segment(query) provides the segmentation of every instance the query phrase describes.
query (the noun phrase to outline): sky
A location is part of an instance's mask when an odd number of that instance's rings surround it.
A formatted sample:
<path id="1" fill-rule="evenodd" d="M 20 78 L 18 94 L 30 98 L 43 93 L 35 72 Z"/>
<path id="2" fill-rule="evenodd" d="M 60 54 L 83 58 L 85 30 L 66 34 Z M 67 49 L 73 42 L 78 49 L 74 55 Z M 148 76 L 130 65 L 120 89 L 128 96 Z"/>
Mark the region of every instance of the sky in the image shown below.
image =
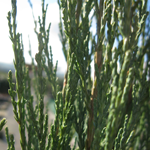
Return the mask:
<path id="1" fill-rule="evenodd" d="M 24 50 L 24 54 L 26 63 L 31 63 L 31 59 L 28 53 L 29 49 L 29 42 L 28 35 L 30 38 L 31 44 L 32 56 L 36 56 L 35 55 L 38 51 L 38 44 L 37 37 L 34 31 L 34 23 L 32 14 L 32 10 L 28 2 L 28 0 L 18 0 L 17 3 L 17 32 L 22 33 L 23 38 Z M 52 46 L 53 60 L 54 64 L 56 64 L 56 61 L 59 60 L 58 63 L 58 68 L 60 72 L 65 72 L 65 71 L 67 67 L 65 59 L 62 51 L 62 47 L 61 43 L 59 39 L 59 30 L 58 26 L 59 20 L 59 8 L 57 2 L 57 0 L 45 0 L 45 4 L 49 4 L 48 6 L 46 24 L 46 30 L 47 28 L 49 23 L 51 23 L 50 34 L 50 40 L 49 44 Z M 13 63 L 14 55 L 12 47 L 12 43 L 10 39 L 9 38 L 9 33 L 8 22 L 7 17 L 8 11 L 11 11 L 11 2 L 10 0 L 6 0 L 4 1 L 0 0 L 0 51 L 0 62 L 11 64 L 9 63 Z M 41 0 L 31 0 L 31 1 L 33 5 L 33 12 L 36 20 L 38 20 L 38 16 L 41 16 L 42 11 L 41 10 Z M 38 27 L 37 30 L 38 32 Z"/>
<path id="2" fill-rule="evenodd" d="M 31 59 L 28 53 L 29 49 L 29 44 L 28 35 L 30 38 L 31 44 L 32 56 L 34 57 L 35 55 L 38 51 L 38 43 L 36 34 L 34 32 L 34 23 L 32 14 L 32 10 L 28 2 L 28 0 L 17 0 L 17 32 L 22 33 L 23 38 L 24 50 L 24 54 L 26 63 L 31 63 Z M 50 34 L 50 39 L 49 46 L 50 44 L 52 48 L 53 58 L 53 63 L 55 64 L 58 59 L 58 66 L 59 72 L 64 73 L 66 72 L 67 66 L 62 50 L 62 46 L 60 41 L 59 38 L 59 30 L 58 26 L 59 20 L 59 7 L 57 3 L 57 0 L 45 0 L 45 4 L 48 4 L 48 8 L 46 18 L 46 30 L 47 28 L 49 23 L 51 23 Z M 13 62 L 14 57 L 11 40 L 9 38 L 9 33 L 8 22 L 7 17 L 8 11 L 11 11 L 11 0 L 0 0 L 0 63 L 5 63 L 12 64 Z M 33 5 L 33 10 L 35 18 L 38 22 L 38 16 L 41 16 L 41 0 L 31 0 L 31 1 Z M 95 22 L 94 23 L 93 21 L 91 30 L 94 32 L 96 31 Z M 148 6 L 150 6 L 150 0 L 148 0 Z M 92 61 L 92 73 L 94 64 Z"/>

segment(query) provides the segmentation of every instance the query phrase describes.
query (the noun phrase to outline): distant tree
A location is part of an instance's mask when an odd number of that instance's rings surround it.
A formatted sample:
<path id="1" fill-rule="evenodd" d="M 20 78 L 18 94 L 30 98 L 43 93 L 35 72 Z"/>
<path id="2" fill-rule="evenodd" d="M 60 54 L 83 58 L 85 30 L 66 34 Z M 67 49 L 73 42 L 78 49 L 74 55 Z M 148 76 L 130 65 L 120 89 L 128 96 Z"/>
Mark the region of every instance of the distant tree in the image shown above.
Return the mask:
<path id="1" fill-rule="evenodd" d="M 0 80 L 0 93 L 8 94 L 9 85 L 8 81 L 3 79 L 4 80 Z"/>

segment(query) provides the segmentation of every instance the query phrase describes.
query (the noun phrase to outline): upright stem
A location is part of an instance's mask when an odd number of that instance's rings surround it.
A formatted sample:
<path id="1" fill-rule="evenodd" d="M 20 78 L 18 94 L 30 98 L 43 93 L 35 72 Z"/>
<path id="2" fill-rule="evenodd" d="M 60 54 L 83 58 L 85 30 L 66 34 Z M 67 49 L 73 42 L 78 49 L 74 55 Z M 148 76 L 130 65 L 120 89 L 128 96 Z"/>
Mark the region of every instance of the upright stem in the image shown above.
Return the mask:
<path id="1" fill-rule="evenodd" d="M 97 80 L 96 73 L 94 73 L 94 78 L 92 90 L 91 94 L 90 109 L 88 123 L 87 135 L 86 146 L 86 150 L 90 150 L 92 145 L 92 143 L 94 136 L 94 128 L 93 124 L 94 118 L 94 105 L 93 107 L 94 100 L 97 96 Z M 103 59 L 102 61 L 102 47 L 100 39 L 100 34 L 101 22 L 101 18 L 103 14 L 103 6 L 104 0 L 101 0 L 99 3 L 99 8 L 96 9 L 98 10 L 96 10 L 98 14 L 97 19 L 97 46 L 95 52 L 95 62 L 93 63 L 97 64 L 99 71 L 99 72 L 101 71 L 102 63 Z"/>

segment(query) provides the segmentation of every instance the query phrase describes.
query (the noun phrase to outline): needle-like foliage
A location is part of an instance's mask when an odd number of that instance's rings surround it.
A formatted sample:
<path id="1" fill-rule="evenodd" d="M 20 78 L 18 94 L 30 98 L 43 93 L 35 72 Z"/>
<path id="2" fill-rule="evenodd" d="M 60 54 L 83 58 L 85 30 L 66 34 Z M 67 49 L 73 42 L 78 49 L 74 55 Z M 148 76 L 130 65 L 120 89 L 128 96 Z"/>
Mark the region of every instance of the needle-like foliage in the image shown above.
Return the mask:
<path id="1" fill-rule="evenodd" d="M 150 51 L 149 16 L 147 10 L 148 0 L 58 0 L 60 15 L 60 21 L 59 26 L 60 32 L 59 36 L 62 43 L 62 48 L 67 64 L 67 70 L 64 77 L 64 81 L 62 90 L 58 85 L 58 80 L 56 76 L 57 68 L 57 64 L 53 66 L 53 59 L 52 50 L 49 46 L 49 41 L 50 23 L 47 30 L 45 27 L 48 5 L 45 6 L 44 0 L 42 0 L 42 17 L 38 18 L 39 28 L 37 30 L 37 22 L 35 19 L 35 32 L 38 42 L 38 49 L 35 58 L 37 65 L 37 69 L 35 69 L 34 61 L 31 54 L 31 50 L 29 51 L 32 61 L 33 70 L 36 81 L 33 86 L 36 94 L 36 98 L 31 95 L 31 80 L 29 76 L 29 70 L 25 66 L 25 62 L 23 54 L 23 44 L 21 34 L 16 32 L 17 24 L 16 25 L 17 4 L 16 0 L 12 0 L 12 11 L 8 13 L 8 22 L 10 37 L 12 42 L 15 59 L 14 60 L 16 83 L 16 90 L 13 89 L 15 85 L 12 81 L 12 73 L 10 70 L 8 79 L 10 87 L 9 91 L 12 101 L 14 116 L 15 120 L 18 122 L 20 135 L 20 142 L 22 150 L 76 150 L 131 150 L 146 150 L 150 149 Z M 48 114 L 44 110 L 44 99 L 46 83 L 48 81 L 52 88 L 52 93 L 55 100 L 55 107 L 56 111 L 54 123 L 51 125 L 49 133 L 48 126 Z M 8 134 L 8 128 L 6 128 L 6 137 L 9 150 L 15 149 L 13 136 Z M 91 77 L 91 64 L 94 60 L 94 78 Z M 0 131 L 5 123 L 5 119 L 0 122 Z M 93 23 L 96 23 L 96 31 L 92 32 Z M 74 146 L 69 143 L 75 139 Z M 44 71 L 48 77 L 43 76 Z M 31 8 L 33 4 L 29 1 Z"/>

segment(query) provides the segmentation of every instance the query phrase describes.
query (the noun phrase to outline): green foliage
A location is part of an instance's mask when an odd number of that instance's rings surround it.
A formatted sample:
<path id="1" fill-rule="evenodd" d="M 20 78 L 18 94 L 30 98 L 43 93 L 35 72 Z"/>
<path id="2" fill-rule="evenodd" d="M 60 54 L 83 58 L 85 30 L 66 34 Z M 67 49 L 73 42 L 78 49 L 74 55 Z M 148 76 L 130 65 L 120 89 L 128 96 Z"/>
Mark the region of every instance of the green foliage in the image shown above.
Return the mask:
<path id="1" fill-rule="evenodd" d="M 73 149 L 88 150 L 126 150 L 130 149 L 141 150 L 146 150 L 150 149 L 150 79 L 150 45 L 149 26 L 146 20 L 148 13 L 146 9 L 148 0 L 132 0 L 128 1 L 118 0 L 84 0 L 58 0 L 58 4 L 60 9 L 60 21 L 59 25 L 60 33 L 60 39 L 62 43 L 62 48 L 67 64 L 67 70 L 64 78 L 64 82 L 62 90 L 60 89 L 56 75 L 57 69 L 57 64 L 53 66 L 53 59 L 52 50 L 49 46 L 49 37 L 50 23 L 47 30 L 45 29 L 46 13 L 48 6 L 45 7 L 44 0 L 42 0 L 42 18 L 38 18 L 39 28 L 37 32 L 37 22 L 35 19 L 35 32 L 37 36 L 38 44 L 38 51 L 35 57 L 37 64 L 37 71 L 30 50 L 29 53 L 32 59 L 32 64 L 36 81 L 34 87 L 36 98 L 31 95 L 31 80 L 29 76 L 29 70 L 25 66 L 25 62 L 23 54 L 23 45 L 20 33 L 16 33 L 16 17 L 17 7 L 16 0 L 12 0 L 12 12 L 8 12 L 8 21 L 10 37 L 13 45 L 13 49 L 15 57 L 14 61 L 16 81 L 16 90 L 13 89 L 15 85 L 12 81 L 12 71 L 9 72 L 8 79 L 10 88 L 9 91 L 12 101 L 14 116 L 19 125 L 20 138 L 20 142 L 22 150 L 50 150 L 69 150 Z M 55 102 L 56 113 L 54 122 L 51 126 L 50 133 L 48 130 L 48 115 L 44 110 L 44 98 L 46 83 L 48 80 L 52 88 L 52 92 Z M 6 128 L 6 137 L 8 144 L 8 149 L 14 149 L 14 138 L 8 134 L 8 128 Z M 91 64 L 94 55 L 94 67 L 95 71 L 93 80 L 91 77 Z M 92 21 L 96 21 L 96 32 L 94 36 L 91 31 Z M 0 130 L 4 125 L 6 120 L 2 120 L 0 124 Z M 75 139 L 74 146 L 70 146 L 71 139 Z M 47 78 L 42 75 L 45 70 Z M 17 93 L 17 100 L 14 99 Z M 37 105 L 33 105 L 35 100 Z M 143 59 L 146 55 L 147 59 Z M 141 44 L 138 43 L 141 39 Z"/>
<path id="2" fill-rule="evenodd" d="M 3 127 L 6 123 L 6 118 L 3 118 L 0 122 L 0 131 L 1 131 Z"/>

